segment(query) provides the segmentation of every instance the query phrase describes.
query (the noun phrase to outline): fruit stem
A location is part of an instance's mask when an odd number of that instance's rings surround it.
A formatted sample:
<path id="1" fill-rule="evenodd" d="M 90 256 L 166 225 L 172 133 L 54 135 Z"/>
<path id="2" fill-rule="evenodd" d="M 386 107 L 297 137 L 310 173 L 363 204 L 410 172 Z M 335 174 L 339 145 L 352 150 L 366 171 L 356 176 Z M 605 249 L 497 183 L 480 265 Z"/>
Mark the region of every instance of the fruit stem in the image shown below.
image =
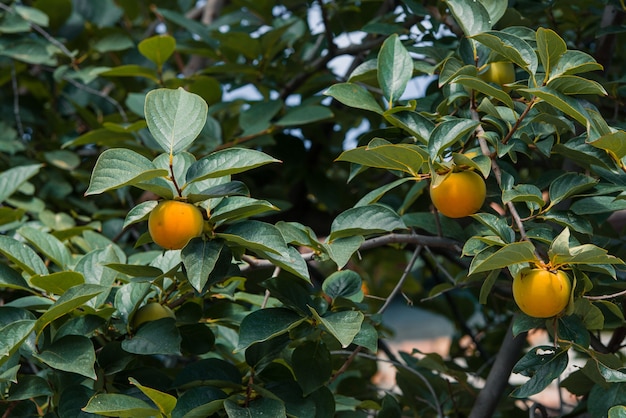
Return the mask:
<path id="1" fill-rule="evenodd" d="M 177 182 L 175 176 L 173 169 L 173 156 L 174 155 L 170 154 L 169 163 L 170 177 L 179 197 L 182 197 L 182 191 Z"/>

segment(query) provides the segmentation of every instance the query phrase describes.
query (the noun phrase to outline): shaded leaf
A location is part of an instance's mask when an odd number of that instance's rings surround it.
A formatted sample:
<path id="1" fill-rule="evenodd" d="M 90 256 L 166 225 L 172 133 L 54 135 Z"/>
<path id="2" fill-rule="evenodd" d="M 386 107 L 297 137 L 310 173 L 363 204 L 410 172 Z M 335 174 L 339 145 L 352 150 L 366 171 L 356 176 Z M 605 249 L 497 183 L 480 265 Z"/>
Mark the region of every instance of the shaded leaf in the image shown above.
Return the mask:
<path id="1" fill-rule="evenodd" d="M 339 83 L 334 85 L 333 85 L 324 92 L 324 94 L 332 97 L 347 106 L 374 112 L 383 115 L 383 110 L 372 94 L 360 85 L 353 83 Z"/>

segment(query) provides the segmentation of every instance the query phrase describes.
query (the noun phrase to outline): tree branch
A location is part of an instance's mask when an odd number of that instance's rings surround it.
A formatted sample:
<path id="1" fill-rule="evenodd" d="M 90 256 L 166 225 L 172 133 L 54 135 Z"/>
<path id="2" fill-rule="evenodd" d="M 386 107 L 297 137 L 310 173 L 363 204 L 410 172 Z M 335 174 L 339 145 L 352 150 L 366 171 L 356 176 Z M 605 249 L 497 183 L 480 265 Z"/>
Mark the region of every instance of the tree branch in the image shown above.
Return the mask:
<path id="1" fill-rule="evenodd" d="M 508 383 L 511 372 L 520 355 L 525 342 L 526 332 L 513 336 L 512 326 L 511 322 L 494 363 L 489 373 L 483 388 L 479 393 L 468 418 L 483 418 L 492 416 Z"/>
<path id="2" fill-rule="evenodd" d="M 385 245 L 401 243 L 406 244 L 426 245 L 432 247 L 438 247 L 451 248 L 460 253 L 461 249 L 459 243 L 453 240 L 445 238 L 429 236 L 411 233 L 412 234 L 403 234 L 391 233 L 386 235 L 369 239 L 364 242 L 359 248 L 359 251 L 380 247 Z M 256 269 L 276 267 L 269 260 L 259 259 L 246 255 L 241 258 L 248 265 L 240 266 L 241 272 Z M 301 253 L 301 256 L 305 262 L 309 262 L 315 259 L 319 255 L 315 252 Z"/>

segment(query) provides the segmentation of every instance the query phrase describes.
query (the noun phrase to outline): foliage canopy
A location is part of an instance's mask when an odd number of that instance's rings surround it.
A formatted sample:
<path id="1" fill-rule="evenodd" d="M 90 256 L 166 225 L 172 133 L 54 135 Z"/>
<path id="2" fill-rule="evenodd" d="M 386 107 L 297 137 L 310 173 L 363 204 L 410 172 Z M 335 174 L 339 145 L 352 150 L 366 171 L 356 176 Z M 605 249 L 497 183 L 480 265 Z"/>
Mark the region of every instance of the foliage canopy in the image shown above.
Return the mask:
<path id="1" fill-rule="evenodd" d="M 526 416 L 541 413 L 619 417 L 626 415 L 624 284 L 626 181 L 624 2 L 619 0 L 413 1 L 328 1 L 164 0 L 32 0 L 0 3 L 0 412 L 2 416 L 83 417 L 363 417 Z M 385 314 L 391 306 L 405 303 L 438 314 L 453 325 L 448 353 L 395 350 Z M 565 271 L 573 287 L 567 308 L 558 315 L 544 320 L 523 315 L 512 300 L 512 281 L 529 267 Z M 161 199 L 186 201 L 205 209 L 204 231 L 181 250 L 164 251 L 152 242 L 146 226 L 149 214 Z M 472 170 L 486 179 L 487 199 L 478 213 L 459 219 L 447 218 L 432 208 L 428 184 L 440 184 L 453 170 Z M 134 315 L 142 306 L 157 302 L 175 313 L 132 327 Z M 484 76 L 493 62 L 513 63 L 516 80 L 503 86 Z M 556 404 L 543 404 L 537 396 L 553 382 L 573 396 Z M 377 385 L 377 372 L 384 361 L 396 370 L 393 388 Z M 425 324 L 405 322 L 396 335 Z M 530 335 L 544 334 L 546 340 L 536 345 Z"/>

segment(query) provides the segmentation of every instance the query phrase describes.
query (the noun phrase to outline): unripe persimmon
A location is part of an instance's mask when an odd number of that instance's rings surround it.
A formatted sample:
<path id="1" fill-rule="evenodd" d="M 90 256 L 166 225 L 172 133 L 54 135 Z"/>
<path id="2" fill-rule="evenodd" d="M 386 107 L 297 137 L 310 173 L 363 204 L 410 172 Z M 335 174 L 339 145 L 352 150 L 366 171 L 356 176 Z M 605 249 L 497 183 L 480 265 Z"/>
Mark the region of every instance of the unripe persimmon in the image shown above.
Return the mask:
<path id="1" fill-rule="evenodd" d="M 488 64 L 486 71 L 480 74 L 479 77 L 484 81 L 500 85 L 506 92 L 511 89 L 505 85 L 515 82 L 515 70 L 513 64 L 510 62 L 504 62 L 501 61 Z"/>
<path id="2" fill-rule="evenodd" d="M 530 269 L 522 272 L 513 279 L 513 293 L 514 299 L 519 308 L 526 314 L 533 317 L 542 318 L 547 318 L 555 316 L 565 309 L 570 299 L 571 285 L 570 281 L 566 273 L 560 270 L 553 272 L 543 269 Z"/>
<path id="3" fill-rule="evenodd" d="M 132 325 L 135 330 L 142 324 L 164 318 L 171 318 L 175 319 L 175 315 L 172 310 L 168 307 L 160 304 L 156 302 L 151 302 L 139 308 L 134 315 L 132 321 Z"/>
<path id="4" fill-rule="evenodd" d="M 152 211 L 149 216 L 148 223 L 148 227 L 150 235 L 155 243 L 166 249 L 173 250 L 182 249 L 192 238 L 200 236 L 202 234 L 204 223 L 203 217 L 199 208 L 189 203 L 173 200 L 167 200 L 159 203 Z"/>
<path id="5" fill-rule="evenodd" d="M 473 214 L 481 208 L 486 196 L 486 188 L 485 183 L 482 177 L 473 171 L 450 172 L 439 184 L 431 183 L 430 190 L 430 195 L 433 205 L 444 215 L 451 218 L 459 218 L 468 216 Z"/>

